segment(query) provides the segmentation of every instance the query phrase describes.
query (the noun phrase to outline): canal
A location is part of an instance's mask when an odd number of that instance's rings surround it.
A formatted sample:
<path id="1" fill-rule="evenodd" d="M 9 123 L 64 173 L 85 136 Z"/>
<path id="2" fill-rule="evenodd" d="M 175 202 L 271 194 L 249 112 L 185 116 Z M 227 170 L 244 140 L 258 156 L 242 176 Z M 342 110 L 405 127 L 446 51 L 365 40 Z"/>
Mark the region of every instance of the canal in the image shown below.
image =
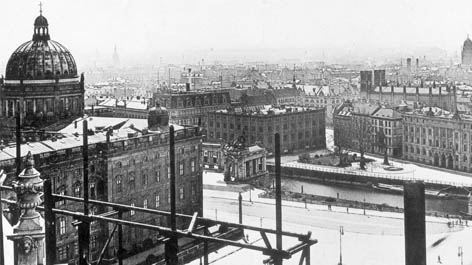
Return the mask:
<path id="1" fill-rule="evenodd" d="M 356 185 L 338 184 L 330 183 L 328 184 L 283 178 L 282 181 L 282 190 L 288 191 L 301 193 L 303 185 L 303 193 L 316 195 L 326 197 L 336 198 L 353 201 L 363 202 L 375 204 L 385 204 L 394 207 L 403 208 L 403 196 L 400 191 L 396 192 L 385 191 L 365 186 Z M 435 212 L 451 214 L 460 214 L 460 212 L 467 212 L 468 208 L 468 203 L 466 199 L 456 198 L 450 198 L 426 196 L 426 200 L 425 204 L 427 212 Z"/>

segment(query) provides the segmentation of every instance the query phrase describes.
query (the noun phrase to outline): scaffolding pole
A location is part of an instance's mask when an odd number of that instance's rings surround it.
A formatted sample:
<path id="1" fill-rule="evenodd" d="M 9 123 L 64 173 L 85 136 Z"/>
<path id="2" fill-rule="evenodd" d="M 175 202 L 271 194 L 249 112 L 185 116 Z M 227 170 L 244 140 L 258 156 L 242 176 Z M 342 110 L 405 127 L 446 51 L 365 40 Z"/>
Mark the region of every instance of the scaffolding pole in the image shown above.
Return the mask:
<path id="1" fill-rule="evenodd" d="M 280 145 L 280 134 L 276 133 L 275 136 L 275 180 L 276 188 L 275 196 L 276 202 L 276 246 L 277 250 L 282 250 L 282 216 L 281 193 L 281 168 Z M 282 265 L 283 263 L 282 258 L 278 256 L 274 258 L 274 265 Z"/>

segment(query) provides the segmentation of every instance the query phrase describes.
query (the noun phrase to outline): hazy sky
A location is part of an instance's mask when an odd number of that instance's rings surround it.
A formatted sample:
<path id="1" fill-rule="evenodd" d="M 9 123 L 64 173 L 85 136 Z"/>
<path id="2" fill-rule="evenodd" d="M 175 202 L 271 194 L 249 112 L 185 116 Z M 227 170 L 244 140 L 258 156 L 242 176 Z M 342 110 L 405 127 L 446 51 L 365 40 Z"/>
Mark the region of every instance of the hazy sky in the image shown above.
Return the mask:
<path id="1" fill-rule="evenodd" d="M 451 55 L 459 50 L 468 33 L 472 33 L 472 0 L 439 1 L 423 0 L 392 0 L 388 1 L 374 0 L 237 0 L 192 0 L 186 1 L 170 0 L 44 0 L 42 14 L 48 18 L 51 37 L 69 48 L 78 62 L 87 63 L 97 60 L 110 59 L 114 44 L 116 44 L 123 62 L 155 59 L 163 56 L 166 63 L 170 61 L 169 53 L 190 56 L 195 51 L 201 57 L 207 57 L 214 60 L 215 55 L 229 49 L 255 55 L 264 48 L 273 58 L 295 50 L 304 50 L 307 56 L 318 57 L 323 53 L 330 55 L 339 54 L 346 56 L 358 54 L 376 56 L 376 49 L 384 52 L 419 50 L 426 48 L 442 48 Z M 1 40 L 0 65 L 4 65 L 15 48 L 32 37 L 34 19 L 39 13 L 39 1 L 31 0 L 2 1 L 2 12 L 0 16 L 0 28 Z"/>

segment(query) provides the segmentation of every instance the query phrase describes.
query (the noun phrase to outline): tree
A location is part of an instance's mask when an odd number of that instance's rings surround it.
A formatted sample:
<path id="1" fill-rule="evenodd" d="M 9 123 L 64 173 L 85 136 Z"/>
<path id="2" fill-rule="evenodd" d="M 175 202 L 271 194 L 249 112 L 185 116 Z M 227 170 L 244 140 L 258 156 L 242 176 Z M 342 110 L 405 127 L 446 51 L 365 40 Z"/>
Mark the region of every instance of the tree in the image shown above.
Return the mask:
<path id="1" fill-rule="evenodd" d="M 366 165 L 364 154 L 369 148 L 371 143 L 371 131 L 372 127 L 369 121 L 369 116 L 365 115 L 358 115 L 353 117 L 353 121 L 352 119 L 353 124 L 352 128 L 353 132 L 353 139 L 360 153 L 360 168 L 365 171 Z"/>
<path id="2" fill-rule="evenodd" d="M 351 146 L 351 140 L 349 137 L 349 131 L 350 129 L 346 125 L 341 122 L 336 122 L 334 125 L 334 132 L 333 139 L 335 147 L 335 153 L 339 158 L 339 162 L 338 166 L 343 167 L 348 165 L 347 156 L 347 152 L 345 149 Z"/>
<path id="3" fill-rule="evenodd" d="M 384 152 L 384 160 L 383 164 L 385 165 L 389 165 L 387 150 L 386 143 L 386 137 L 382 128 L 381 128 L 377 131 L 376 136 L 377 136 L 376 143 L 379 148 L 379 150 L 383 150 Z"/>

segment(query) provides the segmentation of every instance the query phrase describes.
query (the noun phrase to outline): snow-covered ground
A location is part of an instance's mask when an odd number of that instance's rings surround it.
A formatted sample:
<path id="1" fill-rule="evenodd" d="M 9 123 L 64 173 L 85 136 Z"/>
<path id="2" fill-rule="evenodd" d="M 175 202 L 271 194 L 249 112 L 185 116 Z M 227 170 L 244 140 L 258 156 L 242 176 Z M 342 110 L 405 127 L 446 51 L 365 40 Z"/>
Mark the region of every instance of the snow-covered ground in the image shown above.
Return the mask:
<path id="1" fill-rule="evenodd" d="M 394 161 L 390 160 L 390 165 L 402 169 L 398 171 L 390 171 L 384 170 L 383 162 L 383 158 L 380 158 L 367 155 L 365 156 L 375 161 L 367 164 L 367 170 L 359 170 L 359 163 L 354 163 L 351 167 L 343 168 L 338 168 L 326 166 L 297 163 L 298 155 L 288 155 L 281 158 L 282 165 L 286 166 L 307 168 L 311 168 L 319 170 L 333 171 L 333 172 L 337 171 L 350 174 L 362 174 L 375 177 L 388 178 L 393 178 L 407 180 L 419 180 L 431 183 L 438 183 L 462 187 L 462 186 L 470 190 L 472 187 L 472 175 L 464 172 L 453 172 L 421 166 L 406 161 L 396 160 Z M 327 129 L 326 133 L 327 149 L 332 150 L 334 146 L 332 129 Z M 273 158 L 266 160 L 270 163 L 274 163 L 274 159 Z"/>
<path id="2" fill-rule="evenodd" d="M 398 213 L 379 212 L 367 210 L 365 216 L 362 209 L 350 209 L 348 214 L 345 207 L 332 207 L 332 211 L 327 211 L 326 206 L 309 204 L 306 209 L 303 203 L 283 201 L 283 230 L 301 233 L 312 232 L 312 238 L 317 239 L 318 243 L 311 247 L 311 258 L 312 264 L 337 264 L 339 260 L 339 225 L 343 225 L 345 233 L 342 237 L 342 248 L 343 264 L 354 265 L 391 265 L 404 264 L 403 215 Z M 472 227 L 458 226 L 451 231 L 447 226 L 448 219 L 427 216 L 427 264 L 438 264 L 438 255 L 443 264 L 461 264 L 458 255 L 458 247 L 462 247 L 464 264 L 472 264 L 472 244 L 469 240 L 472 236 Z M 237 203 L 238 193 L 212 190 L 204 190 L 204 216 L 234 222 L 238 220 Z M 271 212 L 275 211 L 274 200 L 258 198 L 259 189 L 242 193 L 243 199 L 243 223 L 252 225 L 275 228 L 275 222 L 272 214 L 267 214 L 267 207 Z M 233 247 L 226 247 L 215 253 L 211 253 L 209 257 L 211 264 L 261 264 L 265 257 L 260 253 L 249 250 L 243 250 Z M 222 184 L 222 174 L 214 173 L 206 173 L 203 180 L 209 184 L 215 181 Z M 265 245 L 258 233 L 245 231 L 249 236 L 249 241 L 261 246 Z M 284 264 L 298 264 L 300 254 L 296 254 L 291 260 L 284 260 Z M 284 248 L 292 246 L 298 241 L 284 237 Z M 274 246 L 276 240 L 272 237 L 268 237 Z M 189 264 L 198 265 L 199 260 Z M 295 214 L 297 216 L 286 216 Z"/>

